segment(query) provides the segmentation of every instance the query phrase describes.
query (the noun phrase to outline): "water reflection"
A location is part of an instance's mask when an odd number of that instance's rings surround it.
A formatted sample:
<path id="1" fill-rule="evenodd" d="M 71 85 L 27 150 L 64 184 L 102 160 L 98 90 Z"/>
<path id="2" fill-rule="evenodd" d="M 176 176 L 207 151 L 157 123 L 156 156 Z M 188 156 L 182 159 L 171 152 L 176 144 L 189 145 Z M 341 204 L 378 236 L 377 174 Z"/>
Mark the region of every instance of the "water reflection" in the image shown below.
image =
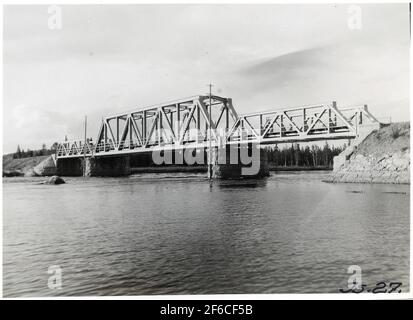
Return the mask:
<path id="1" fill-rule="evenodd" d="M 247 179 L 245 180 L 235 180 L 219 181 L 215 181 L 214 184 L 218 186 L 220 188 L 228 188 L 232 189 L 243 188 L 263 188 L 265 187 L 267 183 L 267 179 L 265 177 L 264 179 L 254 180 Z"/>

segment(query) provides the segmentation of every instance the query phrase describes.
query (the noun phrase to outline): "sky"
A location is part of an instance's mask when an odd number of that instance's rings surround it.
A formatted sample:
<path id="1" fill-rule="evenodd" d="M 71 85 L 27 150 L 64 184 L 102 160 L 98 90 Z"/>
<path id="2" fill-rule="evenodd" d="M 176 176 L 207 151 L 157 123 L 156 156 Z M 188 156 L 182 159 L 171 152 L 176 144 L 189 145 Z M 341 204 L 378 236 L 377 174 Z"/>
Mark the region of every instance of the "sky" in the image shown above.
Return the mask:
<path id="1" fill-rule="evenodd" d="M 239 114 L 336 100 L 339 108 L 367 104 L 371 112 L 382 120 L 409 121 L 409 19 L 408 4 L 360 4 L 360 28 L 350 28 L 349 23 L 354 17 L 354 8 L 346 4 L 290 5 L 271 5 L 61 5 L 61 29 L 50 29 L 48 24 L 53 13 L 48 13 L 48 6 L 4 6 L 3 67 L 3 153 L 15 152 L 18 144 L 23 148 L 39 149 L 44 142 L 49 147 L 53 142 L 83 137 L 84 116 L 88 116 L 88 135 L 95 140 L 102 117 L 188 96 L 208 93 L 207 83 L 213 83 L 213 94 L 231 98 Z"/>

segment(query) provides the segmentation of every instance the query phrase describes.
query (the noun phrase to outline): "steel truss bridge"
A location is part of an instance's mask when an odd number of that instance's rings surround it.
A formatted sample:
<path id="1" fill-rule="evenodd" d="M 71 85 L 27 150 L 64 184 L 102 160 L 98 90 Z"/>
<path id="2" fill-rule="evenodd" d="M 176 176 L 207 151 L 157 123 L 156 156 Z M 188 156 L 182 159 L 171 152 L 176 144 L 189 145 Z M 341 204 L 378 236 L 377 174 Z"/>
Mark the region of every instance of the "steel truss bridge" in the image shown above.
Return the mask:
<path id="1" fill-rule="evenodd" d="M 368 110 L 366 105 L 352 108 L 338 109 L 336 102 L 329 103 L 238 115 L 231 99 L 217 96 L 201 95 L 110 116 L 103 119 L 96 140 L 88 139 L 69 141 L 65 141 L 59 144 L 56 153 L 56 158 L 95 157 L 173 149 L 194 148 L 208 148 L 210 135 L 212 147 L 236 144 L 254 143 L 259 144 L 275 144 L 289 142 L 303 142 L 339 139 L 352 139 L 357 138 L 362 127 L 370 125 L 376 126 L 380 123 Z"/>

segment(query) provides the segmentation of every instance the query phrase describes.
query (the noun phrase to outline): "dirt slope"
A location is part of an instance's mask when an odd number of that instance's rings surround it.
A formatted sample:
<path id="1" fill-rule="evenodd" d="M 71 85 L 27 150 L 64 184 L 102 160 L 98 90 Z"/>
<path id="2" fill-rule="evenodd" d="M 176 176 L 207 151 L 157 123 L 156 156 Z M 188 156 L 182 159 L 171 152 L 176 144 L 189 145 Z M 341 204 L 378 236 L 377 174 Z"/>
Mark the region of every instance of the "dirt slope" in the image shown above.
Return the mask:
<path id="1" fill-rule="evenodd" d="M 410 183 L 410 122 L 405 122 L 401 123 L 394 123 L 373 132 L 362 141 L 350 154 L 346 154 L 345 160 L 339 155 L 335 164 L 334 171 L 326 181 L 331 182 L 348 182 L 371 183 Z"/>

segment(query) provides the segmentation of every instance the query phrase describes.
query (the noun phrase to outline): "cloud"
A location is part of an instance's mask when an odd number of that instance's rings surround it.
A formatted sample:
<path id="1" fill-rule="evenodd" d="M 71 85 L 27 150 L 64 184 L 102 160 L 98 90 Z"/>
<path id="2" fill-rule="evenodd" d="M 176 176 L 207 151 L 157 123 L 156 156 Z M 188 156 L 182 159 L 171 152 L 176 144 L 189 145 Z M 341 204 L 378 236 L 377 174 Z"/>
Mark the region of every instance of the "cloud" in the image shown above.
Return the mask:
<path id="1" fill-rule="evenodd" d="M 12 108 L 12 114 L 8 121 L 5 123 L 5 127 L 9 130 L 18 133 L 18 139 L 16 141 L 14 136 L 6 136 L 6 139 L 12 141 L 14 147 L 18 144 L 25 148 L 34 148 L 39 147 L 43 143 L 50 145 L 57 140 L 63 140 L 65 133 L 69 132 L 74 129 L 68 127 L 74 124 L 73 118 L 65 116 L 61 113 L 45 109 L 44 108 L 32 105 L 18 105 Z"/>
<path id="2" fill-rule="evenodd" d="M 253 87 L 255 96 L 273 97 L 278 106 L 297 104 L 309 104 L 335 100 L 345 105 L 370 104 L 372 111 L 381 114 L 388 113 L 389 109 L 384 110 L 383 106 L 396 100 L 408 100 L 409 96 L 408 82 L 409 82 L 408 74 L 405 69 L 409 62 L 408 48 L 407 44 L 398 46 L 391 43 L 379 43 L 366 41 L 359 39 L 353 39 L 349 41 L 342 41 L 328 45 L 309 48 L 274 57 L 256 61 L 238 71 L 239 78 L 244 79 L 241 85 L 247 87 Z M 408 119 L 408 108 L 403 112 L 393 116 L 395 120 Z"/>

